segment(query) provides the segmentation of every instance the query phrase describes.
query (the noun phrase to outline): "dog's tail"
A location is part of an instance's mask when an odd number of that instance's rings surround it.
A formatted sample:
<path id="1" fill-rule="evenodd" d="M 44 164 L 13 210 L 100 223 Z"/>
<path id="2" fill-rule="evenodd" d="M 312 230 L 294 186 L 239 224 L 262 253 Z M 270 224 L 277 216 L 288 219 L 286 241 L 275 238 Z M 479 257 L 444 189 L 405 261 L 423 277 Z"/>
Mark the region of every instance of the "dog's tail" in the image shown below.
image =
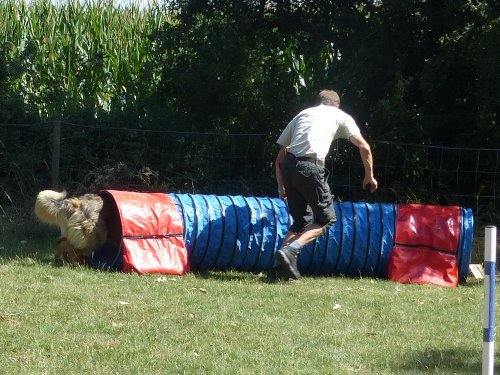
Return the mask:
<path id="1" fill-rule="evenodd" d="M 49 190 L 45 190 L 40 192 L 37 196 L 34 210 L 37 217 L 42 221 L 48 224 L 58 225 L 58 214 L 61 209 L 61 202 L 65 199 L 67 195 L 67 191 L 59 192 Z"/>

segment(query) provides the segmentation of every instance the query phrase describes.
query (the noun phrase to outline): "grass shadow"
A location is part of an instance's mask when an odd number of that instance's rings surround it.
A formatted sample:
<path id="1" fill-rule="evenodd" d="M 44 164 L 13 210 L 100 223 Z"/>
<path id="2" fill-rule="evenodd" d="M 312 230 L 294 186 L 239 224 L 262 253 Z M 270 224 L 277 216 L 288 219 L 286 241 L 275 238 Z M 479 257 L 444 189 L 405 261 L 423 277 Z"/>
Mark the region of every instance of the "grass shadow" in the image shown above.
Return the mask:
<path id="1" fill-rule="evenodd" d="M 54 258 L 53 251 L 32 249 L 22 244 L 18 246 L 14 246 L 6 245 L 10 248 L 6 250 L 5 248 L 0 249 L 0 264 L 3 264 L 11 262 L 18 262 L 21 260 L 25 260 L 26 265 L 30 265 L 34 263 L 45 264 L 52 264 Z"/>
<path id="2" fill-rule="evenodd" d="M 479 285 L 484 285 L 484 280 L 481 279 L 477 279 L 473 277 L 468 277 L 466 281 L 466 282 L 459 283 L 458 286 L 460 288 L 475 288 Z"/>
<path id="3" fill-rule="evenodd" d="M 480 374 L 482 370 L 482 357 L 481 350 L 473 350 L 462 348 L 456 348 L 454 349 L 442 349 L 444 350 L 433 349 L 415 352 L 411 352 L 401 358 L 401 362 L 394 365 L 395 368 L 400 371 L 403 370 L 408 372 L 435 373 L 472 374 Z"/>
<path id="4" fill-rule="evenodd" d="M 53 259 L 53 253 L 58 235 L 59 235 L 58 229 L 41 224 L 34 217 L 20 217 L 10 216 L 0 224 L 0 263 L 6 263 L 23 259 L 27 259 L 29 264 L 33 262 L 40 263 L 50 263 Z"/>
<path id="5" fill-rule="evenodd" d="M 257 280 L 263 277 L 259 274 L 249 272 L 233 270 L 232 268 L 227 270 L 215 270 L 193 271 L 192 273 L 196 278 L 207 279 L 211 279 L 215 280 L 232 282 L 237 281 L 242 281 Z"/>

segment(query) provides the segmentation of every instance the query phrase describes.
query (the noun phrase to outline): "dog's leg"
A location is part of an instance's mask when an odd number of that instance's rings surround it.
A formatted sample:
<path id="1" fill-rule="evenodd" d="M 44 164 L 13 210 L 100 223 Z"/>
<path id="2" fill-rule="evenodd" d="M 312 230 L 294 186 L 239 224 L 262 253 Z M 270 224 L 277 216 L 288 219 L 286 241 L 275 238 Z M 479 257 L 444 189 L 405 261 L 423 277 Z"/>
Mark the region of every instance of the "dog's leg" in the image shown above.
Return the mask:
<path id="1" fill-rule="evenodd" d="M 56 243 L 56 247 L 54 253 L 54 258 L 53 262 L 54 266 L 59 267 L 60 267 L 64 265 L 66 260 L 65 253 L 66 243 L 67 245 L 67 239 L 64 237 L 59 237 Z"/>

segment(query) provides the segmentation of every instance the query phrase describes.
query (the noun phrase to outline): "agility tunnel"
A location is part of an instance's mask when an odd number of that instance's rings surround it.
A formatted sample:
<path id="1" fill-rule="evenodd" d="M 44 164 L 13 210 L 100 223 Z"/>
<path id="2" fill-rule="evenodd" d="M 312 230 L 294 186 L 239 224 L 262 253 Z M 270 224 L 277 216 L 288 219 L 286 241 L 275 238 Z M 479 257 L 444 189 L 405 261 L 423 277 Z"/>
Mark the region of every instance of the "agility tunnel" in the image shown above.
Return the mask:
<path id="1" fill-rule="evenodd" d="M 268 270 L 273 265 L 275 252 L 279 249 L 291 222 L 285 201 L 276 198 L 187 194 L 139 193 L 107 190 L 100 193 L 102 197 L 115 202 L 123 234 L 121 249 L 104 248 L 92 255 L 92 266 L 120 270 L 125 272 L 183 274 L 190 271 L 221 270 L 232 269 L 257 273 Z M 324 235 L 306 246 L 299 255 L 298 266 L 303 275 L 337 275 L 385 278 L 404 283 L 427 283 L 452 287 L 466 280 L 472 247 L 473 219 L 472 210 L 454 206 L 372 204 L 361 202 L 333 202 L 338 221 Z"/>

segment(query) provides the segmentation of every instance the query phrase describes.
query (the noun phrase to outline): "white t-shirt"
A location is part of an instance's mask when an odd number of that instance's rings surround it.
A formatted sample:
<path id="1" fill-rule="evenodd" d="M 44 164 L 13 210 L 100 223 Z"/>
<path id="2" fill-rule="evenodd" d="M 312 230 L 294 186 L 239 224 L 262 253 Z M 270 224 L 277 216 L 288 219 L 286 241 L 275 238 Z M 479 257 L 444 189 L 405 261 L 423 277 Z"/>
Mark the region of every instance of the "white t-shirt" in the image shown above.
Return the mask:
<path id="1" fill-rule="evenodd" d="M 360 134 L 360 130 L 351 116 L 336 107 L 322 104 L 317 106 L 306 109 L 302 111 L 291 120 L 278 139 L 276 143 L 286 147 L 287 152 L 291 153 L 298 157 L 313 157 L 318 159 L 324 161 L 328 153 L 331 144 L 335 139 L 342 138 L 348 139 L 351 136 Z"/>

